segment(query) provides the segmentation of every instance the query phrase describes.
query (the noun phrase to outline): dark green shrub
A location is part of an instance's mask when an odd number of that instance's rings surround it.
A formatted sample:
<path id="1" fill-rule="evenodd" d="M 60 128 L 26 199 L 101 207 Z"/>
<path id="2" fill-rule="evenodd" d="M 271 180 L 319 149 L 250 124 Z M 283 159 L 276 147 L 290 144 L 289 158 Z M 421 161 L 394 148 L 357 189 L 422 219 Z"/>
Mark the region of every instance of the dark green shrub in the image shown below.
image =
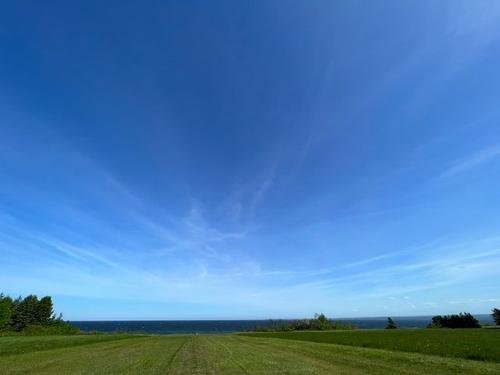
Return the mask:
<path id="1" fill-rule="evenodd" d="M 46 325 L 31 325 L 27 327 L 21 332 L 23 335 L 27 335 L 31 336 L 36 335 L 72 335 L 77 334 L 81 331 L 79 329 L 66 322 L 61 322 L 61 323 Z"/>

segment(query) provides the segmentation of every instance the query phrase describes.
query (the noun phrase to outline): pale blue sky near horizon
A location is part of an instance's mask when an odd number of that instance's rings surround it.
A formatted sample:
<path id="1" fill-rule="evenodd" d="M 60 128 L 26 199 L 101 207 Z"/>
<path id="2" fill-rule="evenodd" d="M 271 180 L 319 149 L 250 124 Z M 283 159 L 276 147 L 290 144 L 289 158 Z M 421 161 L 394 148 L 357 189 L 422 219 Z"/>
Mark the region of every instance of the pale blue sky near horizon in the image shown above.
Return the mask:
<path id="1" fill-rule="evenodd" d="M 500 18 L 498 1 L 311 1 L 189 1 L 81 1 L 18 1 L 3 4 L 0 14 L 0 291 L 15 296 L 28 294 L 53 295 L 56 310 L 71 320 L 126 319 L 246 319 L 307 317 L 319 312 L 335 317 L 427 315 L 461 312 L 486 313 L 500 305 Z"/>

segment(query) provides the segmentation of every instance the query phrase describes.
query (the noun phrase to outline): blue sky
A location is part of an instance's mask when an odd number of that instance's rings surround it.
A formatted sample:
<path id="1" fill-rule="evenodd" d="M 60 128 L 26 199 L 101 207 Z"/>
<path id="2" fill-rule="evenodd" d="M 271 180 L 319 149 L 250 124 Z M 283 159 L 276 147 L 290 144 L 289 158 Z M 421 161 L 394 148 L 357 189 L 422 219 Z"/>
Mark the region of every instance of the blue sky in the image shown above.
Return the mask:
<path id="1" fill-rule="evenodd" d="M 305 317 L 320 311 L 334 317 L 437 314 L 464 311 L 483 313 L 500 304 L 500 105 L 500 7 L 497 1 L 410 2 L 392 1 L 147 2 L 16 2 L 4 4 L 0 17 L 0 289 L 7 294 L 50 294 L 67 319 L 164 319 Z"/>

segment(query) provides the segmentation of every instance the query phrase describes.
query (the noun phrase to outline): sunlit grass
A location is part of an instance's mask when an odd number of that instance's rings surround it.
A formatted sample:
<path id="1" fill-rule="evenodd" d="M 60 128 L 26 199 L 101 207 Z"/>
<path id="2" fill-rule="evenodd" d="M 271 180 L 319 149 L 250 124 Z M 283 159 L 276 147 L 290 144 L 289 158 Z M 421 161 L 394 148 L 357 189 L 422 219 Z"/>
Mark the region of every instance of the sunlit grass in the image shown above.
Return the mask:
<path id="1" fill-rule="evenodd" d="M 500 374 L 500 364 L 496 363 L 374 349 L 301 341 L 234 335 L 183 335 L 161 336 L 102 336 L 42 337 L 0 337 L 0 371 L 1 375 L 14 374 L 166 374 L 330 374 L 336 373 L 349 374 L 465 374 Z"/>
<path id="2" fill-rule="evenodd" d="M 450 357 L 500 362 L 500 329 L 400 329 L 398 330 L 372 330 L 313 332 L 309 331 L 258 333 L 242 334 L 261 337 L 287 339 L 354 346 L 412 352 Z"/>

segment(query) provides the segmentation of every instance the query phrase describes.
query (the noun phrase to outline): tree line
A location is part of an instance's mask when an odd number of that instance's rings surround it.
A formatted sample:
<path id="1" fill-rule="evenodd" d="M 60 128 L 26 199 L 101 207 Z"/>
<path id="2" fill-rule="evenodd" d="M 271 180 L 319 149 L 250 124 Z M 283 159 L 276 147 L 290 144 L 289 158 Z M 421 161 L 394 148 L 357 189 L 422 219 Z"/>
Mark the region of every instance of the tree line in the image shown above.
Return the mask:
<path id="1" fill-rule="evenodd" d="M 458 313 L 460 314 L 443 315 L 445 316 L 439 315 L 433 316 L 430 323 L 427 326 L 427 328 L 480 328 L 481 326 L 480 322 L 473 315 L 469 313 Z M 500 325 L 500 309 L 494 308 L 492 311 L 491 315 L 496 325 Z M 390 316 L 387 320 L 386 329 L 393 329 L 397 328 L 397 327 L 393 319 Z"/>
<path id="2" fill-rule="evenodd" d="M 53 310 L 52 298 L 49 296 L 45 296 L 39 299 L 36 295 L 29 295 L 23 298 L 19 297 L 15 299 L 0 293 L 0 331 L 8 331 L 32 333 L 75 333 L 79 330 L 63 320 L 62 314 L 56 315 Z"/>
<path id="3" fill-rule="evenodd" d="M 358 328 L 355 325 L 338 321 L 334 321 L 328 318 L 322 313 L 320 314 L 315 314 L 314 318 L 310 319 L 282 320 L 270 320 L 263 326 L 258 325 L 250 331 L 263 332 L 290 331 L 317 330 L 350 330 Z"/>
<path id="4" fill-rule="evenodd" d="M 258 325 L 250 331 L 268 332 L 285 331 L 319 330 L 348 330 L 357 329 L 356 325 L 333 320 L 328 318 L 323 314 L 315 314 L 314 319 L 282 320 L 271 320 L 263 326 Z M 460 314 L 442 315 L 433 316 L 426 328 L 481 328 L 480 322 L 470 313 L 458 313 Z M 500 309 L 493 308 L 491 315 L 496 325 L 500 325 Z M 387 319 L 386 329 L 394 329 L 398 328 L 394 320 L 390 316 Z"/>

